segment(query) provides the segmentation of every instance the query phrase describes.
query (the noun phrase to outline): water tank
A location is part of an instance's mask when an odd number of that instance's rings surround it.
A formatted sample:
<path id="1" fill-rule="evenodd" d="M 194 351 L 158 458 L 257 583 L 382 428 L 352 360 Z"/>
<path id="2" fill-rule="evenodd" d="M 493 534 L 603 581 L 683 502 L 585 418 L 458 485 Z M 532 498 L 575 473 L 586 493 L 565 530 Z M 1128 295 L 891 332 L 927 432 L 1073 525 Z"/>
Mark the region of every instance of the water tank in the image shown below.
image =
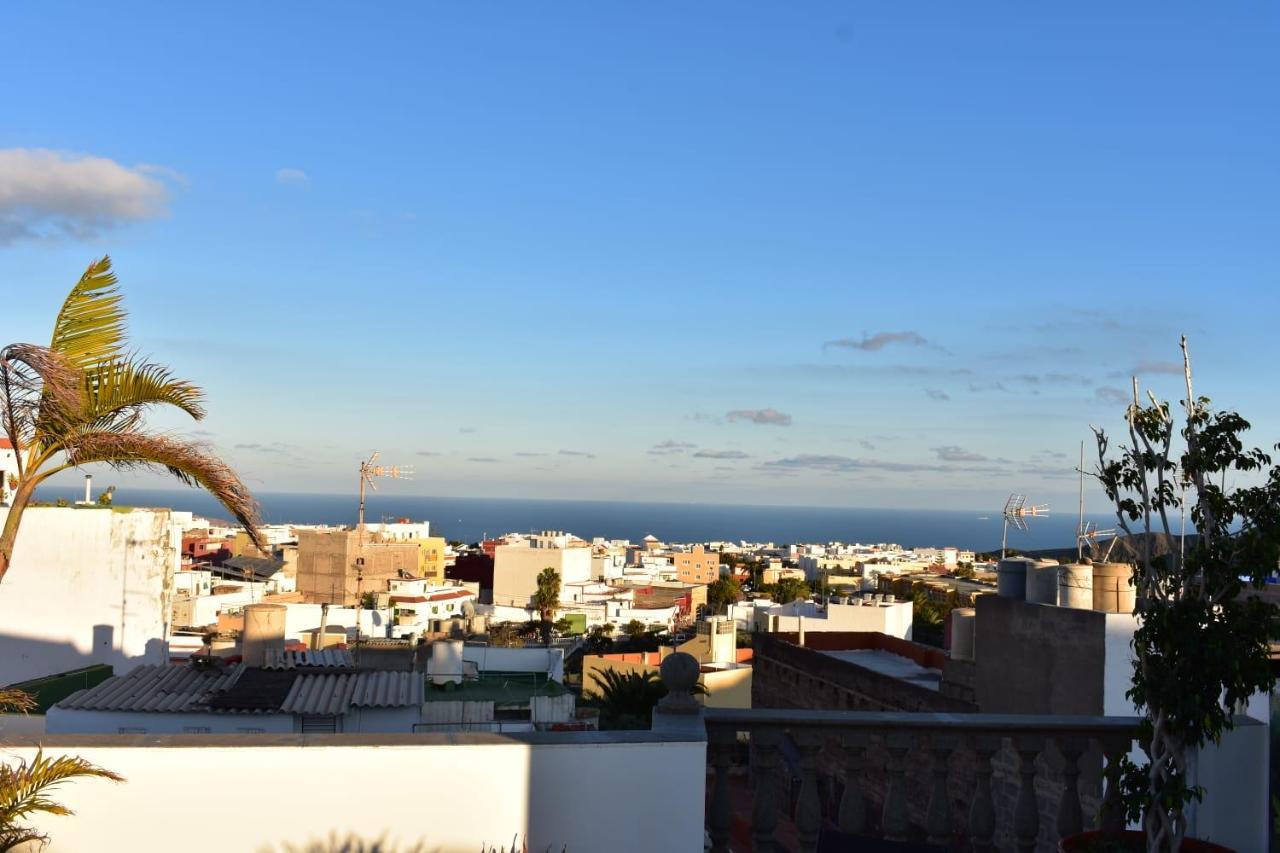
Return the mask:
<path id="1" fill-rule="evenodd" d="M 1089 564 L 1078 563 L 1060 566 L 1058 604 L 1063 607 L 1088 610 L 1093 608 L 1093 567 Z"/>
<path id="2" fill-rule="evenodd" d="M 432 644 L 428 672 L 434 684 L 441 685 L 450 682 L 461 683 L 463 670 L 463 651 L 464 643 L 460 640 L 438 640 Z"/>
<path id="3" fill-rule="evenodd" d="M 1014 557 L 1000 560 L 997 566 L 997 594 L 1003 597 L 1019 600 L 1026 600 L 1026 579 L 1031 559 L 1020 557 Z"/>
<path id="4" fill-rule="evenodd" d="M 955 660 L 973 660 L 975 652 L 976 620 L 976 612 L 974 608 L 955 608 L 950 611 L 951 625 L 951 637 L 950 648 L 951 658 Z"/>
<path id="5" fill-rule="evenodd" d="M 1133 566 L 1123 563 L 1095 563 L 1092 567 L 1092 602 L 1094 611 L 1113 613 L 1132 613 L 1135 606 L 1136 593 L 1132 583 Z"/>
<path id="6" fill-rule="evenodd" d="M 1056 561 L 1029 561 L 1026 568 L 1025 597 L 1028 602 L 1052 605 L 1056 605 L 1058 601 L 1059 565 Z"/>
<path id="7" fill-rule="evenodd" d="M 265 656 L 268 649 L 282 651 L 284 647 L 286 609 L 285 605 L 260 603 L 247 605 L 243 610 L 244 628 L 241 637 L 241 648 L 243 659 L 246 665 L 260 667 L 265 665 Z"/>

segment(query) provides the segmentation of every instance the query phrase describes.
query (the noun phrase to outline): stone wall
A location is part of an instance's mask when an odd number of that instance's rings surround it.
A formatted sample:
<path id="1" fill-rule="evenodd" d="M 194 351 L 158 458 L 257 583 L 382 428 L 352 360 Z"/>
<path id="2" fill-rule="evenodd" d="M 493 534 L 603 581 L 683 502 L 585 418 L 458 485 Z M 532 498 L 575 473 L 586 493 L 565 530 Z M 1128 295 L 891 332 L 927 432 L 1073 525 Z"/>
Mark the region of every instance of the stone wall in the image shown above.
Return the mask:
<path id="1" fill-rule="evenodd" d="M 980 707 L 964 698 L 965 679 L 972 689 L 976 668 L 967 662 L 951 662 L 936 649 L 912 650 L 917 644 L 886 637 L 903 647 L 885 650 L 921 657 L 916 661 L 929 666 L 935 662 L 924 654 L 938 654 L 943 670 L 957 682 L 950 689 L 938 691 L 911 684 L 795 644 L 796 635 L 756 634 L 752 707 L 902 712 L 977 713 Z M 992 791 L 998 826 L 996 841 L 1000 849 L 1013 849 L 1013 817 L 1020 786 L 1019 757 L 1007 743 L 993 759 Z M 1056 817 L 1062 793 L 1062 758 L 1052 745 L 1038 758 L 1036 788 L 1041 827 L 1038 851 L 1056 851 Z M 932 785 L 933 757 L 924 738 L 918 738 L 906 760 L 907 807 L 914 834 L 922 840 Z M 950 754 L 948 790 L 957 845 L 965 832 L 976 782 L 974 755 L 964 746 Z M 881 743 L 873 743 L 855 776 L 866 799 L 871 830 L 879 832 L 879 817 L 888 783 L 887 754 Z M 825 815 L 836 815 L 844 787 L 848 762 L 841 746 L 833 737 L 818 753 Z M 1081 799 L 1087 827 L 1096 817 L 1100 800 L 1101 755 L 1095 751 L 1082 760 Z M 808 634 L 805 646 L 821 645 L 825 649 L 883 647 L 876 635 Z M 781 773 L 782 790 L 798 791 L 794 770 Z"/>

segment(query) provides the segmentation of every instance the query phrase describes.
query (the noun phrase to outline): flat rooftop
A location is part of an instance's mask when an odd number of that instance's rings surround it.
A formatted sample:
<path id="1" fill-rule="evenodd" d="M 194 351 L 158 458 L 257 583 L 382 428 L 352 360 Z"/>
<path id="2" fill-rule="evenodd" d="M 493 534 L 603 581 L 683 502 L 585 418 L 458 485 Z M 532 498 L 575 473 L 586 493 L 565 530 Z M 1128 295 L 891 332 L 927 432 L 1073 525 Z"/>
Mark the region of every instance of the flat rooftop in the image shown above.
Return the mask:
<path id="1" fill-rule="evenodd" d="M 850 650 L 823 651 L 824 654 L 884 675 L 936 691 L 940 687 L 941 670 L 923 667 L 911 659 L 879 649 L 857 649 Z"/>

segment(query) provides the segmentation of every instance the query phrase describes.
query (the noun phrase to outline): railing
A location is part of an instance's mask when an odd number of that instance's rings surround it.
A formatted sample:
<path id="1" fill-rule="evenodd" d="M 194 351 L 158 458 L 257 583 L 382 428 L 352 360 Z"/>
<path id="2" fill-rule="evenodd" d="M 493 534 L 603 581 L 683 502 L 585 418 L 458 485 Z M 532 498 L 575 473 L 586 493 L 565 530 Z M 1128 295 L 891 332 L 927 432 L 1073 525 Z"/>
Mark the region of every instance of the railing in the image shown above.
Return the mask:
<path id="1" fill-rule="evenodd" d="M 673 654 L 663 661 L 663 678 L 670 691 L 658 709 L 669 715 L 700 714 L 706 729 L 712 781 L 706 821 L 714 853 L 787 849 L 815 852 L 824 833 L 840 839 L 835 849 L 856 849 L 857 838 L 881 838 L 889 842 L 925 844 L 932 849 L 984 851 L 1013 848 L 1023 853 L 1055 849 L 1058 838 L 1088 829 L 1081 793 L 1082 764 L 1087 772 L 1089 813 L 1101 829 L 1122 829 L 1125 822 L 1113 778 L 1121 758 L 1130 752 L 1140 719 L 1132 717 L 906 713 L 796 710 L 696 710 L 687 691 L 697 674 Z M 785 840 L 780 839 L 780 814 L 789 813 Z M 750 781 L 750 818 L 746 820 L 744 787 Z"/>

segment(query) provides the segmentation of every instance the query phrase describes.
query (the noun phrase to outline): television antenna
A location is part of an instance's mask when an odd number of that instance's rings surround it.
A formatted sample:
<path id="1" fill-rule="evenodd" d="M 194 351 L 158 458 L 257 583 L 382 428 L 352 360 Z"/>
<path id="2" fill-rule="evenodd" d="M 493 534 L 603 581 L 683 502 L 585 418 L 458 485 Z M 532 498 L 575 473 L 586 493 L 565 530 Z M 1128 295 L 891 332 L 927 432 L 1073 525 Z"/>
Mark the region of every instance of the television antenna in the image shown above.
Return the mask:
<path id="1" fill-rule="evenodd" d="M 1084 441 L 1080 445 L 1080 461 L 1077 470 L 1079 474 L 1079 495 L 1077 537 L 1077 562 L 1083 562 L 1083 555 L 1085 547 L 1089 548 L 1091 555 L 1097 555 L 1098 538 L 1109 535 L 1114 536 L 1102 558 L 1104 562 L 1108 559 L 1115 543 L 1114 539 L 1115 529 L 1099 530 L 1095 522 L 1086 522 L 1084 515 L 1085 506 L 1084 497 Z"/>
<path id="2" fill-rule="evenodd" d="M 1094 522 L 1085 522 L 1081 527 L 1077 537 L 1078 549 L 1082 561 L 1083 548 L 1088 547 L 1091 554 L 1096 558 L 1098 551 L 1099 539 L 1108 536 L 1112 537 L 1111 541 L 1107 543 L 1106 549 L 1101 558 L 1103 563 L 1107 561 L 1115 544 L 1116 529 L 1099 530 Z"/>
<path id="3" fill-rule="evenodd" d="M 1046 504 L 1028 506 L 1026 496 L 1019 494 L 1011 494 L 1006 503 L 1002 513 L 1003 523 L 1001 559 L 1005 558 L 1007 551 L 1007 537 L 1009 526 L 1011 522 L 1016 528 L 1025 532 L 1029 530 L 1027 520 L 1030 517 L 1048 516 L 1050 507 Z"/>
<path id="4" fill-rule="evenodd" d="M 379 451 L 374 451 L 369 458 L 360 464 L 358 520 L 358 529 L 363 535 L 364 523 L 366 484 L 370 489 L 377 491 L 375 478 L 382 477 L 392 479 L 412 479 L 413 472 L 412 467 L 402 466 L 392 466 L 375 464 L 379 456 Z"/>

